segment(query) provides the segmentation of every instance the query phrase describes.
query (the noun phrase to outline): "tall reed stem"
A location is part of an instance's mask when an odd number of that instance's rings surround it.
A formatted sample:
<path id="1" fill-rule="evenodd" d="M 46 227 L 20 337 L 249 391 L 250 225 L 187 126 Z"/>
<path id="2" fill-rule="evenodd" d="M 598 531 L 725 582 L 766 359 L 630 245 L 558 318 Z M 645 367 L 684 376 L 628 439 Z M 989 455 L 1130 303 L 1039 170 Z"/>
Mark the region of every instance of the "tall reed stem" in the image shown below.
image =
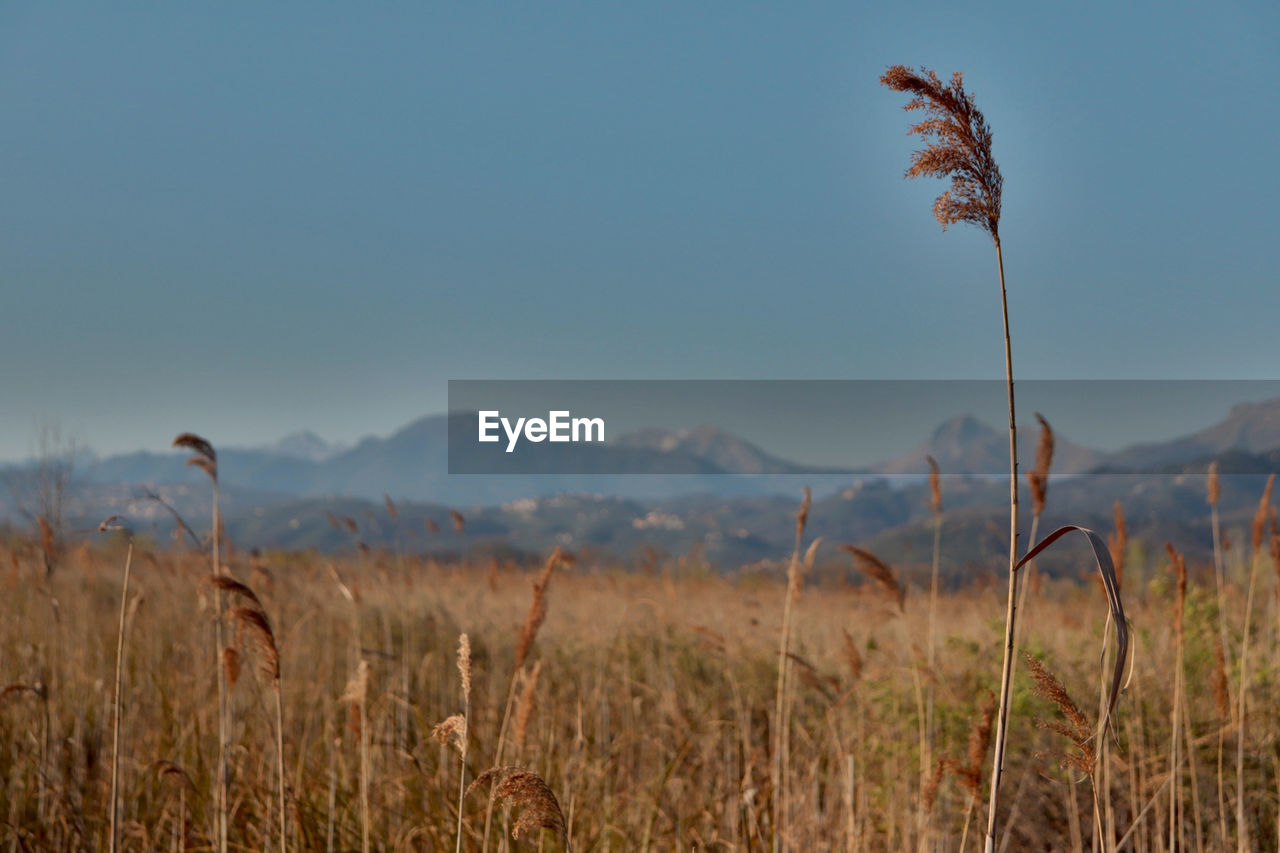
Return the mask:
<path id="1" fill-rule="evenodd" d="M 985 844 L 985 853 L 995 853 L 999 788 L 1002 777 L 1011 689 L 1017 596 L 1018 508 L 1017 444 L 1015 404 L 1007 298 L 1000 238 L 993 233 L 999 272 L 1004 333 L 1006 376 L 1009 418 L 1010 478 L 1010 517 L 1008 591 L 1004 651 L 989 806 L 987 834 Z"/>
<path id="2" fill-rule="evenodd" d="M 113 744 L 110 791 L 109 820 L 109 850 L 113 853 L 117 850 L 119 785 L 118 784 L 122 700 L 123 666 L 127 605 L 133 544 L 130 538 L 127 551 L 122 588 L 119 626 L 118 630 L 113 709 Z"/>

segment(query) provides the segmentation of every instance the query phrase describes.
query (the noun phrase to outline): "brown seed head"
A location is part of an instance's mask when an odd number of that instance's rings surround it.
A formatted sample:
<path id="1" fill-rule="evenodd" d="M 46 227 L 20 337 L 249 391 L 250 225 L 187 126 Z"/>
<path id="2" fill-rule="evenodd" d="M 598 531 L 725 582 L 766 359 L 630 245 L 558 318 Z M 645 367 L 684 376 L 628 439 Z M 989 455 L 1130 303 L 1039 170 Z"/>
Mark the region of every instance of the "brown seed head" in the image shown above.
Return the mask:
<path id="1" fill-rule="evenodd" d="M 1027 477 L 1033 500 L 1033 514 L 1037 516 L 1041 515 L 1045 507 L 1050 470 L 1055 446 L 1054 436 L 1050 424 L 1039 412 L 1034 415 L 1042 428 L 1037 447 L 1035 466 L 1028 472 Z"/>
<path id="2" fill-rule="evenodd" d="M 953 73 L 950 85 L 944 85 L 934 71 L 922 67 L 918 73 L 903 65 L 894 65 L 879 80 L 892 90 L 910 94 L 913 98 L 905 107 L 906 111 L 923 110 L 926 118 L 909 129 L 908 133 L 919 135 L 928 142 L 924 149 L 913 153 L 906 177 L 951 177 L 951 189 L 936 198 L 933 214 L 945 230 L 951 223 L 966 222 L 984 229 L 997 241 L 1001 209 L 1002 177 L 992 154 L 992 135 L 972 96 L 964 91 L 962 74 Z"/>
<path id="3" fill-rule="evenodd" d="M 274 634 L 267 617 L 263 611 L 256 608 L 237 606 L 232 608 L 231 615 L 238 627 L 238 642 L 241 634 L 247 634 L 259 656 L 259 668 L 264 677 L 270 681 L 274 688 L 279 689 L 280 676 L 279 653 Z"/>
<path id="4" fill-rule="evenodd" d="M 550 556 L 533 585 L 533 598 L 524 623 L 521 628 L 517 642 L 515 667 L 518 671 L 526 660 L 538 631 L 546 618 L 547 610 L 547 590 L 552 573 L 557 564 L 568 560 L 572 557 L 557 547 Z"/>
<path id="5" fill-rule="evenodd" d="M 1220 498 L 1219 469 L 1218 463 L 1215 459 L 1209 466 L 1208 470 L 1207 493 L 1207 501 L 1211 507 L 1217 506 Z"/>
<path id="6" fill-rule="evenodd" d="M 453 524 L 456 533 L 463 533 L 465 529 L 465 518 L 461 513 L 455 510 L 449 510 L 449 514 Z"/>
<path id="7" fill-rule="evenodd" d="M 1086 717 L 1069 695 L 1060 681 L 1038 659 L 1027 653 L 1025 658 L 1035 684 L 1034 693 L 1050 701 L 1059 709 L 1066 721 L 1066 725 L 1052 721 L 1037 721 L 1038 726 L 1054 731 L 1064 736 L 1076 746 L 1079 754 L 1059 756 L 1064 763 L 1088 773 L 1092 772 L 1096 758 L 1092 741 L 1094 734 Z"/>
<path id="8" fill-rule="evenodd" d="M 439 532 L 439 526 L 435 521 L 430 518 L 424 518 L 424 528 L 430 533 L 434 534 Z"/>
<path id="9" fill-rule="evenodd" d="M 461 752 L 465 751 L 467 731 L 467 724 L 465 716 L 456 713 L 435 726 L 432 732 L 433 739 L 442 744 L 447 744 L 452 740 L 456 748 Z"/>
<path id="10" fill-rule="evenodd" d="M 899 583 L 893 570 L 877 556 L 870 552 L 852 545 L 842 545 L 841 549 L 847 551 L 853 556 L 856 567 L 864 574 L 876 581 L 896 600 L 900 612 L 904 611 L 905 603 L 905 591 Z"/>
<path id="11" fill-rule="evenodd" d="M 462 633 L 459 638 L 459 645 L 457 655 L 457 664 L 464 696 L 464 701 L 469 702 L 472 684 L 472 672 L 471 649 L 469 638 L 466 633 Z"/>
<path id="12" fill-rule="evenodd" d="M 1174 612 L 1174 619 L 1175 633 L 1180 637 L 1183 632 L 1183 617 L 1185 609 L 1187 586 L 1187 572 L 1184 558 L 1170 543 L 1166 543 L 1166 548 L 1171 560 L 1170 568 L 1175 574 L 1177 579 Z"/>
<path id="13" fill-rule="evenodd" d="M 931 455 L 927 455 L 926 459 L 930 470 L 929 475 L 930 498 L 929 505 L 931 511 L 936 515 L 942 514 L 942 500 L 940 486 L 940 475 L 939 468 L 936 461 Z"/>
<path id="14" fill-rule="evenodd" d="M 796 528 L 796 548 L 798 549 L 806 526 L 811 505 L 811 490 L 807 485 L 804 489 L 804 498 L 796 516 L 797 521 Z"/>
<path id="15" fill-rule="evenodd" d="M 388 495 L 384 493 L 384 500 L 387 513 L 392 520 L 398 519 L 398 511 L 396 505 Z"/>
<path id="16" fill-rule="evenodd" d="M 524 677 L 521 693 L 518 701 L 513 739 L 518 753 L 523 748 L 529 723 L 536 706 L 536 690 L 542 664 L 542 660 L 538 660 Z"/>
<path id="17" fill-rule="evenodd" d="M 201 584 L 222 592 L 239 595 L 251 602 L 260 610 L 265 610 L 265 607 L 254 591 L 246 585 L 227 575 L 207 574 L 201 580 Z"/>
<path id="18" fill-rule="evenodd" d="M 182 433 L 173 440 L 172 446 L 184 448 L 190 450 L 195 454 L 187 460 L 187 465 L 201 468 L 216 483 L 218 478 L 217 471 L 217 454 L 210 442 L 193 433 Z"/>
<path id="19" fill-rule="evenodd" d="M 544 780 L 534 772 L 514 767 L 495 767 L 484 772 L 467 788 L 467 795 L 481 785 L 492 784 L 491 799 L 509 802 L 513 806 L 521 809 L 513 827 L 513 837 L 518 839 L 528 830 L 541 827 L 552 830 L 567 844 L 567 832 L 564 817 L 557 799 Z"/>

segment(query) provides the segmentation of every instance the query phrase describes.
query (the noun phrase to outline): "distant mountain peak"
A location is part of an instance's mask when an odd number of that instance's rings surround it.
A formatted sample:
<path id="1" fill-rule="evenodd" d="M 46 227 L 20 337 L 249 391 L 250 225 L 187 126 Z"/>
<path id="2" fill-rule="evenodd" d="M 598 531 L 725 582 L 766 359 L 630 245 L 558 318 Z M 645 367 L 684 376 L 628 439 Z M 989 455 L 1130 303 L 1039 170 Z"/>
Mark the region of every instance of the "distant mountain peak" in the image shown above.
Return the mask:
<path id="1" fill-rule="evenodd" d="M 288 434 L 274 442 L 259 448 L 264 451 L 294 458 L 317 462 L 322 462 L 341 452 L 342 448 L 331 445 L 313 431 L 303 429 Z"/>

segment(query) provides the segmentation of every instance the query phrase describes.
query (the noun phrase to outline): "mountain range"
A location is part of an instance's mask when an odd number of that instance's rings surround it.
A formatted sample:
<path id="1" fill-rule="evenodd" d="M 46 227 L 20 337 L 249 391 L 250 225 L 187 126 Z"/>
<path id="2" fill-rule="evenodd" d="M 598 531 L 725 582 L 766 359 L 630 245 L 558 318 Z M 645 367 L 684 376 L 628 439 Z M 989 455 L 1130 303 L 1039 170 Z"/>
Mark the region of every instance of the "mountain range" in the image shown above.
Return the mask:
<path id="1" fill-rule="evenodd" d="M 839 541 L 875 542 L 891 556 L 908 561 L 929 547 L 924 457 L 933 456 L 946 476 L 943 487 L 949 541 L 965 541 L 966 564 L 1000 552 L 1002 506 L 1007 499 L 1007 434 L 964 414 L 938 425 L 909 454 L 860 470 L 823 470 L 792 463 L 713 425 L 678 431 L 648 429 L 590 448 L 604 468 L 632 473 L 601 475 L 448 475 L 449 416 L 425 416 L 384 438 L 369 437 L 348 448 L 332 447 L 312 433 L 298 432 L 270 446 L 218 451 L 225 519 L 232 536 L 246 545 L 339 548 L 360 542 L 448 550 L 485 546 L 537 553 L 560 541 L 623 556 L 651 546 L 679 554 L 697 548 L 719 565 L 739 565 L 788 553 L 797 494 L 806 484 L 815 490 L 812 531 Z M 1222 421 L 1172 441 L 1140 444 L 1113 452 L 1095 451 L 1057 435 L 1047 523 L 1054 519 L 1109 529 L 1113 502 L 1121 501 L 1133 532 L 1156 544 L 1188 534 L 1199 538 L 1186 550 L 1196 554 L 1205 515 L 1203 474 L 1213 459 L 1224 473 L 1222 511 L 1228 523 L 1246 521 L 1256 503 L 1263 476 L 1280 467 L 1280 404 L 1279 400 L 1235 406 Z M 202 518 L 209 505 L 203 474 L 185 466 L 185 453 L 136 452 L 77 463 L 70 513 L 89 521 L 125 509 L 158 532 L 170 523 L 168 510 L 141 495 L 149 490 L 189 517 Z M 1020 454 L 1023 471 L 1034 458 L 1036 426 L 1021 426 Z M 11 487 L 11 497 L 0 497 L 0 515 L 18 516 L 21 490 Z M 468 519 L 462 533 L 450 528 L 448 509 L 460 508 Z M 359 534 L 333 528 L 328 516 L 354 518 Z M 31 466 L 9 466 L 0 475 L 15 484 Z M 383 497 L 394 499 L 398 517 L 389 518 Z"/>

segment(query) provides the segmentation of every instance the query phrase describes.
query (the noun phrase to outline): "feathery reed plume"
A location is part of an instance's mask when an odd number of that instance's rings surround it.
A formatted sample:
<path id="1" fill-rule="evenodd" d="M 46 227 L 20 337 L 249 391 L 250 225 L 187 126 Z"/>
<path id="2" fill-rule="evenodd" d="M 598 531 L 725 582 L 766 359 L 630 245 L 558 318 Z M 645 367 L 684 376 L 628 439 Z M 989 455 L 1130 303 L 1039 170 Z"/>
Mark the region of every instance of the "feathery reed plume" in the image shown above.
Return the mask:
<path id="1" fill-rule="evenodd" d="M 536 706 L 536 689 L 543 661 L 538 660 L 524 678 L 516 709 L 513 739 L 517 755 L 522 753 L 529 724 Z"/>
<path id="2" fill-rule="evenodd" d="M 469 702 L 472 684 L 472 666 L 471 647 L 468 635 L 463 632 L 459 637 L 459 645 L 457 655 L 457 667 L 459 671 L 461 684 L 465 700 Z"/>
<path id="3" fill-rule="evenodd" d="M 512 837 L 518 839 L 530 829 L 543 828 L 551 830 L 561 839 L 567 851 L 571 848 L 564 816 L 556 797 L 544 780 L 533 771 L 512 767 L 494 767 L 480 774 L 467 790 L 467 794 L 484 785 L 491 785 L 489 802 L 500 801 L 521 809 L 513 826 Z"/>
<path id="4" fill-rule="evenodd" d="M 442 745 L 448 745 L 451 741 L 457 750 L 461 753 L 465 751 L 466 743 L 466 731 L 467 727 L 465 715 L 455 714 L 450 716 L 432 728 L 432 738 Z"/>
<path id="5" fill-rule="evenodd" d="M 455 853 L 461 853 L 462 842 L 463 802 L 465 795 L 466 780 L 467 724 L 470 717 L 470 699 L 472 684 L 472 660 L 469 636 L 465 632 L 460 634 L 457 655 L 457 663 L 464 700 L 463 726 L 459 736 L 460 772 L 458 810 Z"/>
<path id="6" fill-rule="evenodd" d="M 331 512 L 325 510 L 325 514 L 330 525 L 334 530 L 341 530 L 341 524 L 336 516 Z"/>
<path id="7" fill-rule="evenodd" d="M 940 474 L 938 465 L 935 459 L 930 455 L 926 455 L 926 460 L 929 467 L 929 487 L 930 491 L 929 508 L 934 515 L 939 515 L 942 511 L 942 499 L 940 485 Z"/>
<path id="8" fill-rule="evenodd" d="M 900 585 L 894 572 L 887 564 L 874 554 L 864 549 L 851 545 L 841 545 L 841 549 L 851 554 L 858 570 L 874 580 L 894 598 L 901 613 L 905 608 L 905 589 Z"/>
<path id="9" fill-rule="evenodd" d="M 908 111 L 922 110 L 927 118 L 909 128 L 908 135 L 919 135 L 928 142 L 925 148 L 913 153 L 905 178 L 931 177 L 951 179 L 951 188 L 936 199 L 933 212 L 943 229 L 957 222 L 969 223 L 987 231 L 997 242 L 1002 196 L 1002 176 L 992 154 L 992 134 L 973 97 L 964 90 L 962 73 L 954 72 L 950 85 L 944 85 L 935 72 L 924 68 L 917 72 L 903 65 L 894 65 L 879 80 L 892 90 L 911 94 L 913 99 L 904 107 Z"/>
<path id="10" fill-rule="evenodd" d="M 358 524 L 354 518 L 345 515 L 340 517 L 340 521 L 349 533 L 354 535 L 358 533 L 359 529 Z"/>
<path id="11" fill-rule="evenodd" d="M 175 437 L 172 443 L 173 448 L 180 447 L 190 450 L 199 457 L 216 464 L 217 455 L 213 445 L 202 437 L 190 432 L 184 432 Z"/>
<path id="12" fill-rule="evenodd" d="M 1014 656 L 1017 600 L 1018 508 L 1017 435 L 1008 303 L 999 230 L 1003 179 L 992 153 L 992 134 L 972 95 L 964 90 L 962 74 L 954 72 L 950 85 L 944 85 L 935 72 L 924 68 L 917 72 L 901 64 L 890 67 L 879 81 L 890 89 L 911 95 L 906 111 L 922 110 L 926 119 L 910 127 L 907 135 L 918 135 L 927 141 L 924 149 L 913 153 L 906 178 L 928 177 L 951 178 L 951 188 L 937 198 L 932 211 L 944 230 L 954 222 L 967 222 L 988 232 L 996 251 L 1001 296 L 1009 422 L 1010 505 L 1008 587 L 1004 649 L 985 850 L 994 853 L 1000 785 L 1003 768 Z"/>
<path id="13" fill-rule="evenodd" d="M 1271 496 L 1275 479 L 1274 472 L 1268 479 L 1251 524 L 1251 540 L 1252 552 L 1255 559 L 1259 553 L 1268 521 Z"/>
<path id="14" fill-rule="evenodd" d="M 1055 446 L 1054 434 L 1050 425 L 1041 413 L 1034 413 L 1040 425 L 1041 431 L 1037 448 L 1034 468 L 1026 473 L 1033 501 L 1033 516 L 1039 516 L 1043 512 L 1046 502 L 1050 470 Z"/>
<path id="15" fill-rule="evenodd" d="M 388 495 L 384 493 L 384 501 L 386 510 L 389 517 L 393 520 L 398 519 L 398 511 L 396 505 Z"/>
<path id="16" fill-rule="evenodd" d="M 1124 574 L 1128 541 L 1128 531 L 1122 507 L 1118 498 L 1114 504 L 1113 510 L 1115 530 L 1114 534 L 1109 536 L 1107 541 L 1110 553 L 1115 569 L 1118 584 L 1122 586 Z"/>
<path id="17" fill-rule="evenodd" d="M 424 518 L 423 523 L 426 530 L 430 533 L 435 534 L 439 532 L 439 526 L 433 519 L 429 518 Z"/>
<path id="18" fill-rule="evenodd" d="M 1207 478 L 1207 502 L 1212 507 L 1217 507 L 1220 499 L 1219 464 L 1215 459 L 1208 467 Z"/>
<path id="19" fill-rule="evenodd" d="M 796 540 L 798 544 L 802 538 L 806 527 L 812 503 L 810 488 L 806 486 L 803 491 L 804 497 L 801 505 L 796 514 Z"/>
<path id="20" fill-rule="evenodd" d="M 228 757 L 231 722 L 230 715 L 231 711 L 223 629 L 223 598 L 220 590 L 215 590 L 215 666 L 218 691 L 218 755 L 215 839 L 218 853 L 228 853 L 229 790 L 229 774 Z M 187 464 L 200 467 L 210 479 L 212 487 L 211 552 L 212 574 L 219 575 L 223 573 L 220 556 L 222 523 L 219 502 L 219 482 L 216 451 L 209 441 L 191 432 L 184 432 L 175 437 L 171 446 L 190 450 L 194 455 L 187 460 Z"/>
<path id="21" fill-rule="evenodd" d="M 260 609 L 242 606 L 233 606 L 230 611 L 230 616 L 238 625 L 238 643 L 246 633 L 258 653 L 259 669 L 274 689 L 279 689 L 280 670 L 279 665 L 279 654 L 274 634 L 266 614 Z"/>
<path id="22" fill-rule="evenodd" d="M 221 591 L 238 595 L 248 600 L 259 610 L 265 610 L 263 603 L 251 588 L 228 575 L 218 574 L 209 574 L 202 577 L 200 583 L 205 586 L 209 586 Z"/>
<path id="23" fill-rule="evenodd" d="M 455 532 L 460 534 L 464 532 L 465 528 L 465 519 L 463 515 L 456 510 L 449 510 L 449 515 L 452 521 Z"/>
<path id="24" fill-rule="evenodd" d="M 556 566 L 564 557 L 564 553 L 558 546 L 549 557 L 537 579 L 533 582 L 533 595 L 528 613 L 519 633 L 515 657 L 515 669 L 520 670 L 525 662 L 538 632 L 547 615 L 547 592 L 552 574 Z"/>
<path id="25" fill-rule="evenodd" d="M 1036 721 L 1039 727 L 1055 731 L 1069 740 L 1077 749 L 1077 754 L 1062 754 L 1058 756 L 1065 765 L 1073 767 L 1087 774 L 1092 774 L 1096 759 L 1093 741 L 1094 732 L 1086 717 L 1054 674 L 1047 669 L 1041 661 L 1027 653 L 1025 659 L 1035 685 L 1033 692 L 1053 703 L 1059 710 L 1066 722 L 1048 721 Z"/>
<path id="26" fill-rule="evenodd" d="M 981 773 L 990 744 L 992 728 L 996 709 L 996 696 L 988 690 L 988 696 L 982 707 L 979 715 L 970 731 L 967 750 L 967 766 L 961 782 L 976 798 L 981 784 Z"/>

